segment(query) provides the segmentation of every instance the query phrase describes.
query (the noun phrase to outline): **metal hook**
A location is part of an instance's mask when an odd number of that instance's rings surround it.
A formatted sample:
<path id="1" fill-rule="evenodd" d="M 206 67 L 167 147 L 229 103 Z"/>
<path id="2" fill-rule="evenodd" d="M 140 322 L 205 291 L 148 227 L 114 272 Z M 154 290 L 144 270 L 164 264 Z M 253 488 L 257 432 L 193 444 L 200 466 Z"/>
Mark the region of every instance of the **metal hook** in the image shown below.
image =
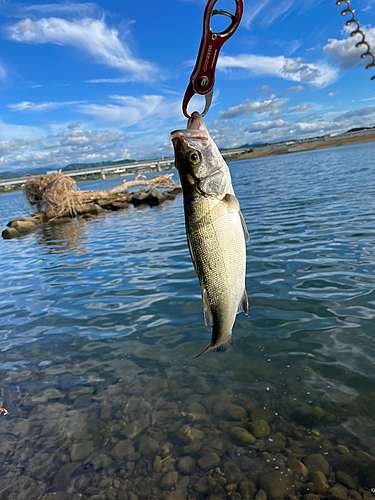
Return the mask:
<path id="1" fill-rule="evenodd" d="M 371 48 L 369 44 L 366 40 L 364 32 L 360 29 L 361 27 L 359 22 L 355 18 L 355 12 L 351 8 L 350 4 L 350 0 L 337 0 L 335 5 L 339 6 L 343 3 L 345 3 L 347 7 L 341 11 L 341 15 L 343 16 L 347 14 L 351 14 L 351 19 L 347 20 L 345 23 L 346 26 L 350 26 L 351 24 L 355 24 L 356 28 L 350 34 L 351 37 L 358 35 L 362 35 L 362 40 L 356 43 L 357 48 L 364 46 L 367 48 L 366 52 L 362 53 L 360 57 L 362 59 L 368 56 L 372 58 L 372 62 L 368 64 L 365 68 L 366 70 L 372 67 L 375 67 L 375 55 L 371 52 Z M 369 79 L 375 80 L 375 75 Z"/>

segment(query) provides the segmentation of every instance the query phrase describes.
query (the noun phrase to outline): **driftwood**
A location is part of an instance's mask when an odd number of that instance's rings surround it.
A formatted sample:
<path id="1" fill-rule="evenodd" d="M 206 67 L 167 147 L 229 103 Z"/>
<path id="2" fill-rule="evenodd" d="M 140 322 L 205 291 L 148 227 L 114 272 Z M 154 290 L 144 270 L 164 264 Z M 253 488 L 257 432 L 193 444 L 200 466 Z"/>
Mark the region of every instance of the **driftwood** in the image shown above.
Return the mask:
<path id="1" fill-rule="evenodd" d="M 81 213 L 87 212 L 88 205 L 95 207 L 96 203 L 102 207 L 112 203 L 120 202 L 125 203 L 131 200 L 132 195 L 126 192 L 131 188 L 141 186 L 145 187 L 151 190 L 155 188 L 165 188 L 170 191 L 175 189 L 178 181 L 172 181 L 173 174 L 157 175 L 148 181 L 144 175 L 139 175 L 132 181 L 128 181 L 124 180 L 121 185 L 115 187 L 107 190 L 96 190 L 82 191 L 78 190 L 75 181 L 69 177 L 64 175 L 60 172 L 31 179 L 26 182 L 23 189 L 24 196 L 35 211 L 36 214 L 42 215 L 44 219 L 51 220 L 62 217 L 70 216 L 71 217 Z"/>

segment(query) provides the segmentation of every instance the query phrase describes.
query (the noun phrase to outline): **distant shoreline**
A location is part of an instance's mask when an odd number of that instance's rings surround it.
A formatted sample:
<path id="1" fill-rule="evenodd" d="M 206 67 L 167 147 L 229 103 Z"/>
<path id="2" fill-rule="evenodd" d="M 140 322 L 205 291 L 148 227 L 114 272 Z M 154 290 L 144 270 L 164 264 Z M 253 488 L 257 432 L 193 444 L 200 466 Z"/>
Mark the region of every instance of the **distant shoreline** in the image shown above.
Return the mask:
<path id="1" fill-rule="evenodd" d="M 264 157 L 297 152 L 314 150 L 358 143 L 375 141 L 375 132 L 371 133 L 363 134 L 347 137 L 341 137 L 301 144 L 288 146 L 284 144 L 280 144 L 280 147 L 274 146 L 267 149 L 261 149 L 263 150 L 239 154 L 225 159 L 228 162 Z M 20 187 L 4 190 L 0 190 L 0 194 L 23 190 L 21 186 Z M 78 180 L 75 182 L 87 181 L 87 179 L 83 179 L 82 180 Z M 91 180 L 99 180 L 100 176 L 96 179 L 88 179 Z M 114 178 L 117 175 L 113 175 Z"/>
<path id="2" fill-rule="evenodd" d="M 303 144 L 286 146 L 287 145 L 280 145 L 280 149 L 276 147 L 247 153 L 240 154 L 235 157 L 227 158 L 226 161 L 232 161 L 243 160 L 253 158 L 265 157 L 266 156 L 284 154 L 305 151 L 322 149 L 323 148 L 333 147 L 358 143 L 375 141 L 375 132 L 365 135 L 358 135 L 349 137 L 335 138 L 307 143 Z"/>

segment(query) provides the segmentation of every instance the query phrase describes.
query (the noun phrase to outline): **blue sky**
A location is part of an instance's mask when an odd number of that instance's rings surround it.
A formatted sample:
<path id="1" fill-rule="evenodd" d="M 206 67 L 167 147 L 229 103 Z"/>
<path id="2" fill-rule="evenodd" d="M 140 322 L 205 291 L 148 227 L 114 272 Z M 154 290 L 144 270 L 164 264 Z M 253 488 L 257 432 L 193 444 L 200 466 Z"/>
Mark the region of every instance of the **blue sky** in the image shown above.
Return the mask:
<path id="1" fill-rule="evenodd" d="M 109 0 L 98 2 L 20 2 L 13 0 L 0 0 L 0 172 L 60 168 L 72 162 L 93 162 L 107 160 L 154 158 L 173 155 L 169 133 L 187 124 L 180 107 L 194 65 L 201 36 L 205 0 L 119 1 Z M 375 69 L 364 70 L 371 58 L 360 59 L 361 50 L 354 47 L 360 37 L 350 37 L 339 7 L 331 0 L 247 0 L 241 26 L 222 48 L 217 69 L 213 104 L 205 119 L 208 129 L 219 147 L 235 147 L 246 143 L 269 142 L 341 132 L 354 127 L 375 125 L 375 82 L 369 79 L 375 74 Z M 371 46 L 375 46 L 375 0 L 352 0 L 351 4 Z M 234 0 L 219 0 L 215 7 L 234 11 Z M 189 111 L 203 110 L 203 98 L 195 98 Z M 219 31 L 227 25 L 217 15 L 213 28 Z"/>

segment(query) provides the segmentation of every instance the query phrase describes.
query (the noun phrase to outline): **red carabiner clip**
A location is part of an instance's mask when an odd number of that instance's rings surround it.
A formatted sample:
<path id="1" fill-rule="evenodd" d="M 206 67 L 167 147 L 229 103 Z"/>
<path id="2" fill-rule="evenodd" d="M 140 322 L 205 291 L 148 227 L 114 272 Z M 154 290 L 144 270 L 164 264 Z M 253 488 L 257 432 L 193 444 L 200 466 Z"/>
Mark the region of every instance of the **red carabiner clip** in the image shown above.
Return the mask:
<path id="1" fill-rule="evenodd" d="M 182 111 L 187 118 L 191 117 L 187 111 L 188 104 L 194 94 L 205 95 L 205 109 L 201 115 L 204 116 L 209 109 L 211 104 L 215 79 L 215 71 L 220 49 L 224 43 L 232 36 L 239 26 L 242 16 L 244 8 L 243 0 L 235 0 L 236 4 L 236 9 L 234 15 L 224 10 L 212 10 L 218 0 L 208 0 L 204 13 L 203 24 L 203 31 L 197 59 L 194 69 L 190 77 L 190 81 L 185 93 L 182 106 Z M 231 19 L 230 25 L 224 31 L 214 34 L 210 26 L 211 20 L 214 15 L 225 15 Z"/>

